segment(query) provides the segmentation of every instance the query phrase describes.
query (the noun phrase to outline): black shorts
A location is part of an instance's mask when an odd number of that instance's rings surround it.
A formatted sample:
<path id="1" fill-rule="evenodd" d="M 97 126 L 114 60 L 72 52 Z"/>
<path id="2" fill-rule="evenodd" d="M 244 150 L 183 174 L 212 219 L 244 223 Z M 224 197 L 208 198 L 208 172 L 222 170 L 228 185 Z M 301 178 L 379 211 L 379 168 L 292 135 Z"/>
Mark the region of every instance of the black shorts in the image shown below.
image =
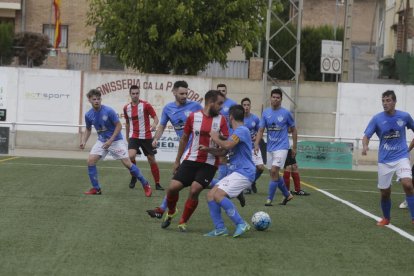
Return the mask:
<path id="1" fill-rule="evenodd" d="M 178 181 L 182 183 L 186 187 L 191 186 L 192 182 L 196 181 L 200 184 L 205 188 L 209 185 L 214 177 L 215 173 L 216 173 L 217 167 L 209 164 L 192 161 L 184 160 L 179 167 L 177 172 L 173 177 L 173 179 Z"/>
<path id="2" fill-rule="evenodd" d="M 139 149 L 141 148 L 145 156 L 151 155 L 155 155 L 157 152 L 157 151 L 152 145 L 152 139 L 143 139 L 133 138 L 129 138 L 128 149 L 133 149 L 137 151 L 137 154 L 141 152 L 140 151 Z"/>
<path id="3" fill-rule="evenodd" d="M 292 150 L 290 149 L 289 148 L 287 156 L 284 166 L 285 169 L 288 166 L 293 165 L 297 163 L 295 157 L 292 156 Z"/>

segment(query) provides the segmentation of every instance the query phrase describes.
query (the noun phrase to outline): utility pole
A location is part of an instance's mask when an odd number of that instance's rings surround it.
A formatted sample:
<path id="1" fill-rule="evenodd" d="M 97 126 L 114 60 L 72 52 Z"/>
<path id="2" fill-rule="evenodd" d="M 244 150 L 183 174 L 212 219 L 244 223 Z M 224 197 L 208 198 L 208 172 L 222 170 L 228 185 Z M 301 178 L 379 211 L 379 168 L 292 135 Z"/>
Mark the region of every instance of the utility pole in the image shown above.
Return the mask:
<path id="1" fill-rule="evenodd" d="M 352 22 L 353 0 L 346 0 L 345 9 L 345 13 L 344 34 L 343 45 L 342 66 L 342 76 L 341 81 L 346 83 L 349 79 L 349 66 L 351 53 L 352 39 L 351 41 L 352 33 Z"/>

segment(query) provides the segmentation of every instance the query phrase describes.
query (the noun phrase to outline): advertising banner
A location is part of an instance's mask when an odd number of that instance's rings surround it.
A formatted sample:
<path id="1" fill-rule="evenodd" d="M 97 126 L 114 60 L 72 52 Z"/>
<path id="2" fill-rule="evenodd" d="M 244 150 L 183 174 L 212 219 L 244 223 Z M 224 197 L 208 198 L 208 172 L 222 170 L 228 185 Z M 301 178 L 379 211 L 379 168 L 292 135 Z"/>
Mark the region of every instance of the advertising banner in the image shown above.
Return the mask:
<path id="1" fill-rule="evenodd" d="M 313 168 L 336 169 L 352 169 L 352 160 L 353 145 L 352 143 L 334 142 L 303 141 L 302 141 L 298 141 L 298 146 L 296 158 L 298 165 L 303 168 Z"/>

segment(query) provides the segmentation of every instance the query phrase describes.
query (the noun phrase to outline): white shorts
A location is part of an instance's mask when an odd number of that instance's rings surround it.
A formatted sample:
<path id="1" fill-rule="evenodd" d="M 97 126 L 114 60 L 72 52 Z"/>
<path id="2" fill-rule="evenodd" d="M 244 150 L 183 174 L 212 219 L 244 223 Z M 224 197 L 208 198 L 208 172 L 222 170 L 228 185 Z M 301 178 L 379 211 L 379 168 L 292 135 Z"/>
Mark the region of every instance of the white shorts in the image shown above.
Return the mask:
<path id="1" fill-rule="evenodd" d="M 108 153 L 109 153 L 112 158 L 117 160 L 122 159 L 129 158 L 127 146 L 123 140 L 120 140 L 114 141 L 108 149 L 104 149 L 103 147 L 104 143 L 98 140 L 92 148 L 90 152 L 90 154 L 97 155 L 101 156 L 101 159 L 104 159 Z"/>
<path id="2" fill-rule="evenodd" d="M 268 152 L 267 153 L 267 168 L 270 169 L 274 166 L 281 168 L 283 168 L 287 157 L 288 151 L 289 150 L 276 150 L 278 151 Z"/>
<path id="3" fill-rule="evenodd" d="M 231 198 L 237 197 L 242 191 L 251 187 L 252 182 L 250 182 L 248 178 L 239 173 L 235 172 L 234 172 L 221 179 L 216 185 L 217 187 L 227 193 L 227 195 Z"/>
<path id="4" fill-rule="evenodd" d="M 392 184 L 392 178 L 395 172 L 397 174 L 397 178 L 401 179 L 404 178 L 408 178 L 412 179 L 412 174 L 411 169 L 410 162 L 408 158 L 405 158 L 389 163 L 378 163 L 378 188 L 381 189 L 388 189 Z"/>
<path id="5" fill-rule="evenodd" d="M 255 152 L 253 148 L 252 151 L 252 160 L 255 166 L 262 165 L 264 164 L 263 161 L 261 152 L 260 147 L 257 153 L 257 155 Z"/>

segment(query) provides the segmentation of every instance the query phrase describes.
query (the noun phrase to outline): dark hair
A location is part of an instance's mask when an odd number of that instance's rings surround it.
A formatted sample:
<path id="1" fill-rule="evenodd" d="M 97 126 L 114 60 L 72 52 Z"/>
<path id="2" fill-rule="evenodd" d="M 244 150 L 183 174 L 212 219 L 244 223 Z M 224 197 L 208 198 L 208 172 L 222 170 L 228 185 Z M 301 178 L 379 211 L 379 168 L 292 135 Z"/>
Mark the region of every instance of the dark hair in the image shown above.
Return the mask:
<path id="1" fill-rule="evenodd" d="M 216 102 L 219 95 L 220 96 L 224 97 L 224 96 L 220 91 L 216 90 L 209 90 L 205 95 L 204 100 L 205 98 L 205 103 L 208 104 L 206 103 Z"/>
<path id="2" fill-rule="evenodd" d="M 391 97 L 394 102 L 396 101 L 396 96 L 394 91 L 392 90 L 388 90 L 382 93 L 382 98 L 387 97 Z"/>
<path id="3" fill-rule="evenodd" d="M 180 88 L 178 87 L 188 88 L 188 83 L 186 81 L 182 80 L 178 81 L 176 81 L 173 86 L 173 90 Z"/>
<path id="4" fill-rule="evenodd" d="M 232 116 L 236 121 L 243 122 L 244 120 L 244 108 L 240 105 L 233 105 L 235 106 L 231 106 L 229 110 L 229 116 Z"/>
<path id="5" fill-rule="evenodd" d="M 283 93 L 281 89 L 279 88 L 275 88 L 277 89 L 273 89 L 271 92 L 271 96 L 273 96 L 273 94 L 277 94 L 280 95 L 281 98 L 283 98 Z"/>
<path id="6" fill-rule="evenodd" d="M 131 94 L 131 90 L 134 89 L 138 89 L 139 91 L 139 87 L 136 85 L 132 85 L 131 87 L 130 85 L 129 91 Z"/>
<path id="7" fill-rule="evenodd" d="M 240 105 L 242 105 L 244 101 L 249 101 L 247 102 L 251 103 L 251 100 L 247 97 L 246 97 L 242 99 L 240 103 L 242 104 Z"/>
<path id="8" fill-rule="evenodd" d="M 221 83 L 217 85 L 217 88 L 222 87 L 226 88 L 227 91 L 227 86 L 225 84 Z"/>
<path id="9" fill-rule="evenodd" d="M 91 89 L 87 94 L 87 98 L 89 99 L 94 96 L 101 97 L 101 92 L 97 89 Z"/>

